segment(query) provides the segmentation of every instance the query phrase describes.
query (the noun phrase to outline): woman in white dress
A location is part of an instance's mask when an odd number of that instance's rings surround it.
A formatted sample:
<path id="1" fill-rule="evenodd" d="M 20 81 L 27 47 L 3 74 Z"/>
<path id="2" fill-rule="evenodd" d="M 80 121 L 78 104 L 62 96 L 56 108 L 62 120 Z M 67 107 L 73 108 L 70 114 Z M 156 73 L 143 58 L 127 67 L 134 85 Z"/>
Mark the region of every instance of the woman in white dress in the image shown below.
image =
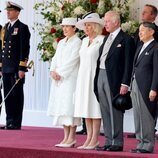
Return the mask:
<path id="1" fill-rule="evenodd" d="M 97 62 L 97 61 L 99 54 L 99 49 L 103 41 L 104 36 L 101 35 L 104 24 L 102 19 L 100 19 L 99 15 L 96 13 L 91 13 L 86 15 L 85 15 L 84 19 L 83 19 L 78 22 L 77 21 L 76 27 L 84 31 L 87 36 L 87 37 L 83 39 L 80 51 L 79 50 L 80 58 L 80 64 L 78 76 L 77 80 L 77 84 L 75 96 L 75 117 L 80 117 L 85 118 L 86 122 L 87 134 L 87 138 L 83 145 L 77 148 L 80 149 L 93 149 L 97 146 L 99 145 L 98 138 L 100 131 L 101 117 L 101 113 L 99 104 L 97 100 L 93 91 L 94 79 Z"/>
<path id="2" fill-rule="evenodd" d="M 52 79 L 52 81 L 49 100 L 48 107 L 48 114 L 49 116 L 53 116 L 53 125 L 59 126 L 63 126 L 64 130 L 64 137 L 62 141 L 60 143 L 55 145 L 55 146 L 60 147 L 70 147 L 74 146 L 76 142 L 75 137 L 76 126 L 80 125 L 80 119 L 78 118 L 74 118 L 74 100 L 73 98 L 75 90 L 79 64 L 79 50 L 81 45 L 81 41 L 77 35 L 76 34 L 76 29 L 75 25 L 77 21 L 77 19 L 73 18 L 64 18 L 62 22 L 63 32 L 66 37 L 58 43 L 57 49 L 55 55 L 52 60 L 50 70 L 50 75 Z"/>

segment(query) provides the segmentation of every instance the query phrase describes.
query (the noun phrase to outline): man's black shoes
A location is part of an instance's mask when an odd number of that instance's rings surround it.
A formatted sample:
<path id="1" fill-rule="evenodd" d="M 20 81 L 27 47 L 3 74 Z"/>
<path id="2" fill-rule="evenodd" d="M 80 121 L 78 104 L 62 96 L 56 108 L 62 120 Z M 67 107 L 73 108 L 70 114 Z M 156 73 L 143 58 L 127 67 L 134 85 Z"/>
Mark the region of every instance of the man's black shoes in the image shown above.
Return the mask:
<path id="1" fill-rule="evenodd" d="M 17 126 L 16 126 L 12 124 L 8 124 L 10 125 L 0 127 L 0 129 L 5 130 L 20 130 L 22 128 Z"/>
<path id="2" fill-rule="evenodd" d="M 113 145 L 111 147 L 107 148 L 108 149 L 105 151 L 110 151 L 114 152 L 123 151 L 123 146 Z"/>
<path id="3" fill-rule="evenodd" d="M 151 153 L 153 152 L 143 149 L 131 149 L 130 152 L 133 153 Z"/>
<path id="4" fill-rule="evenodd" d="M 110 151 L 114 152 L 123 151 L 123 146 L 111 145 L 105 145 L 102 147 L 96 147 L 96 150 L 99 151 Z"/>
<path id="5" fill-rule="evenodd" d="M 100 151 L 105 151 L 113 145 L 105 145 L 101 147 L 96 147 L 95 150 Z"/>

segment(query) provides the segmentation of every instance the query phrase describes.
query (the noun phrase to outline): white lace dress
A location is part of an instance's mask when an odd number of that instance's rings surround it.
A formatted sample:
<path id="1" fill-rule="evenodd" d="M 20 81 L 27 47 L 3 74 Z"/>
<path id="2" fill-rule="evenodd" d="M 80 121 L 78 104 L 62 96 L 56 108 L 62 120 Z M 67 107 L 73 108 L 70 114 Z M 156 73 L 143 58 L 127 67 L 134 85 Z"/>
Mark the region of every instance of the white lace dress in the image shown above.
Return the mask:
<path id="1" fill-rule="evenodd" d="M 68 126 L 71 125 L 80 125 L 80 119 L 78 118 L 74 118 L 74 101 L 73 99 L 76 86 L 76 82 L 77 78 L 79 63 L 79 51 L 81 44 L 81 40 L 75 35 L 68 40 L 65 38 L 59 42 L 55 55 L 52 60 L 51 65 L 50 71 L 55 70 L 62 78 L 62 80 L 58 82 L 52 79 L 52 81 L 49 99 L 48 108 L 47 114 L 53 117 L 53 125 L 59 126 L 64 125 Z"/>

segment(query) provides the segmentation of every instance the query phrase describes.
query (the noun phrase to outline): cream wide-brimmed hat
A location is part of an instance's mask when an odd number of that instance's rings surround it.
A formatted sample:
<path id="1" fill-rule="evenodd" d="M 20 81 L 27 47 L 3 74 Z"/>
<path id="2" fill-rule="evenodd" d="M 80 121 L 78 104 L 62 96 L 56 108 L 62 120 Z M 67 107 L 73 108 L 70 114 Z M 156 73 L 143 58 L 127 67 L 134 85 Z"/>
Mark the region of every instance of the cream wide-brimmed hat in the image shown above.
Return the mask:
<path id="1" fill-rule="evenodd" d="M 84 27 L 85 23 L 90 22 L 97 23 L 101 25 L 103 28 L 104 26 L 104 22 L 99 16 L 99 14 L 95 13 L 89 13 L 85 15 L 84 18 L 76 23 L 76 27 L 81 30 L 84 30 Z"/>
<path id="2" fill-rule="evenodd" d="M 60 23 L 61 26 L 66 25 L 75 26 L 77 22 L 77 18 L 63 18 L 61 25 Z"/>

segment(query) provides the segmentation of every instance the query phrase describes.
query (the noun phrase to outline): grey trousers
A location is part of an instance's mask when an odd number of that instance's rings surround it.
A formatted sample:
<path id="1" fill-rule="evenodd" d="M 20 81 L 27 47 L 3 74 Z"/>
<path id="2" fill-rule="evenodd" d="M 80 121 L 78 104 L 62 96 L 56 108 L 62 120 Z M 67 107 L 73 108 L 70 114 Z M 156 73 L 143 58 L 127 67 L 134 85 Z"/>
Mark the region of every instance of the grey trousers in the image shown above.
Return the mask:
<path id="1" fill-rule="evenodd" d="M 151 115 L 145 103 L 139 90 L 135 78 L 132 83 L 132 90 L 131 94 L 133 107 L 134 120 L 135 126 L 136 139 L 138 140 L 137 149 L 144 149 L 148 151 L 153 152 L 154 148 L 155 136 L 155 121 Z"/>
<path id="2" fill-rule="evenodd" d="M 106 145 L 112 145 L 123 146 L 123 112 L 116 109 L 112 106 L 112 101 L 113 95 L 112 97 L 111 92 L 110 90 L 108 81 L 107 76 L 106 70 L 102 69 L 100 69 L 99 73 L 97 87 L 98 85 L 98 91 L 99 101 L 101 109 L 101 113 L 102 115 L 104 132 L 106 139 Z"/>

